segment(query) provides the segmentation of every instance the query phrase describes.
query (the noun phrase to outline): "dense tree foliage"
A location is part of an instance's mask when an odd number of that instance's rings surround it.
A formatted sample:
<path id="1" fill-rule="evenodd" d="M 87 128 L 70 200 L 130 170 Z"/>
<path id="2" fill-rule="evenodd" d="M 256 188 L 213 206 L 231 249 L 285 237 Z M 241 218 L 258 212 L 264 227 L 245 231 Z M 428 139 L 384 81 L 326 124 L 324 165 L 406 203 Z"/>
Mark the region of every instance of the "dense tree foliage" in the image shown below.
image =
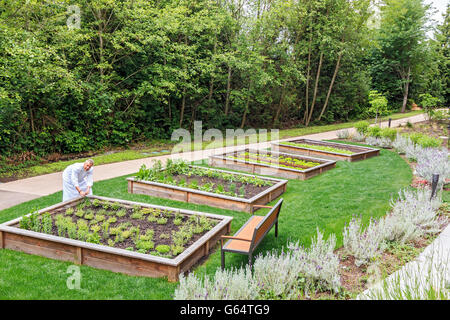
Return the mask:
<path id="1" fill-rule="evenodd" d="M 383 12 L 395 12 L 396 7 L 410 2 L 418 13 L 400 23 L 394 15 L 383 16 L 378 38 L 374 40 L 367 22 L 373 13 L 372 0 L 37 0 L 0 0 L 0 154 L 8 156 L 26 151 L 38 154 L 77 152 L 111 146 L 125 146 L 131 142 L 157 138 L 169 138 L 172 130 L 181 127 L 192 130 L 194 121 L 202 119 L 204 128 L 284 127 L 367 117 L 370 113 L 369 90 L 374 89 L 387 96 L 390 104 L 402 94 L 402 87 L 415 82 L 415 76 L 403 77 L 404 72 L 423 73 L 425 64 L 419 59 L 427 49 L 448 60 L 448 25 L 440 31 L 447 40 L 447 49 L 421 41 L 422 33 L 411 35 L 408 30 L 398 36 L 404 25 L 413 22 L 420 31 L 426 9 L 420 0 L 389 0 Z M 434 75 L 420 82 L 417 94 L 433 88 L 432 95 L 444 97 L 447 84 L 431 82 Z M 395 55 L 406 47 L 412 52 L 404 59 Z M 434 62 L 433 73 L 443 73 L 441 66 Z M 394 57 L 385 55 L 387 47 Z M 401 40 L 400 47 L 390 47 Z"/>

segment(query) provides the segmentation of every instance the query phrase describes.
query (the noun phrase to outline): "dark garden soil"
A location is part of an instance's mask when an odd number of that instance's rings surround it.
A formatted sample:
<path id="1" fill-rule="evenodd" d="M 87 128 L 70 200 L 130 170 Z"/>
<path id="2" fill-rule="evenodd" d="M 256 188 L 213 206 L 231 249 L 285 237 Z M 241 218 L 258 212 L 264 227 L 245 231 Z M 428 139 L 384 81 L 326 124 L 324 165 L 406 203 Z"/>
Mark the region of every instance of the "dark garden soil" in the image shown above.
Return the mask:
<path id="1" fill-rule="evenodd" d="M 53 222 L 53 226 L 51 234 L 55 236 L 59 236 L 58 229 L 55 225 L 56 220 L 56 216 L 62 214 L 66 217 L 70 217 L 75 224 L 80 220 L 86 221 L 90 227 L 94 225 L 101 225 L 111 217 L 115 217 L 117 221 L 109 224 L 109 230 L 120 226 L 127 223 L 126 231 L 133 227 L 139 227 L 139 235 L 145 235 L 148 229 L 154 231 L 152 240 L 155 249 L 159 245 L 166 245 L 170 246 L 173 244 L 172 237 L 172 233 L 181 230 L 179 229 L 188 223 L 189 216 L 182 215 L 181 224 L 176 225 L 174 222 L 175 218 L 175 212 L 164 210 L 159 211 L 158 216 L 168 219 L 163 225 L 156 222 L 150 222 L 146 219 L 154 213 L 145 214 L 142 218 L 133 218 L 134 208 L 121 205 L 118 211 L 125 210 L 126 214 L 120 218 L 111 208 L 105 211 L 101 206 L 92 205 L 86 205 L 83 209 L 86 213 L 91 212 L 95 215 L 100 214 L 104 215 L 104 220 L 100 222 L 95 222 L 95 219 L 88 219 L 79 217 L 74 213 L 70 215 L 65 214 L 68 208 L 62 208 L 50 212 Z M 134 249 L 131 251 L 138 251 L 134 241 L 135 235 L 133 234 L 128 238 L 115 243 L 112 247 L 122 249 Z M 100 236 L 100 244 L 110 246 L 107 240 L 115 240 L 117 235 L 104 234 L 102 228 L 98 233 Z M 194 243 L 210 230 L 210 229 L 198 233 L 194 233 L 190 239 L 183 246 L 185 249 Z M 213 228 L 219 221 L 215 219 L 207 218 Z M 179 254 L 171 255 L 165 257 L 174 258 Z M 71 207 L 77 212 L 76 206 Z M 156 254 L 154 251 L 149 254 Z"/>
<path id="2" fill-rule="evenodd" d="M 276 161 L 272 161 L 271 159 L 264 158 L 262 159 L 258 157 L 254 156 L 246 156 L 248 155 L 244 156 L 245 161 L 254 161 L 256 162 L 261 160 L 262 161 L 266 161 L 274 164 L 275 165 L 284 165 L 292 168 L 295 169 L 303 170 L 312 168 L 315 166 L 308 166 L 300 165 L 284 161 L 280 160 Z M 238 157 L 241 155 L 235 155 Z"/>
<path id="3" fill-rule="evenodd" d="M 232 183 L 224 179 L 207 177 L 208 176 L 200 176 L 194 175 L 190 176 L 182 174 L 172 176 L 177 183 L 177 186 L 180 181 L 184 180 L 188 189 L 189 185 L 193 183 L 198 183 L 199 187 L 209 184 L 213 187 L 210 192 L 214 192 L 217 186 L 221 185 L 224 187 L 224 191 L 228 192 L 232 191 L 232 185 L 235 184 L 234 191 L 235 193 L 240 194 L 241 187 L 243 187 L 245 191 L 244 196 L 245 199 L 249 199 L 257 195 L 271 187 L 273 183 L 267 186 L 260 186 L 254 185 L 250 183 L 246 184 L 238 181 L 235 181 Z"/>
<path id="4" fill-rule="evenodd" d="M 311 147 L 313 150 L 315 146 L 319 146 L 330 147 L 341 150 L 348 151 L 355 153 L 359 153 L 363 151 L 366 151 L 368 149 L 365 147 L 356 146 L 348 145 L 333 145 L 333 143 L 332 142 L 328 143 L 324 142 L 323 143 L 319 142 L 315 142 L 299 140 L 290 141 L 290 142 L 295 143 L 299 143 L 307 145 Z"/>

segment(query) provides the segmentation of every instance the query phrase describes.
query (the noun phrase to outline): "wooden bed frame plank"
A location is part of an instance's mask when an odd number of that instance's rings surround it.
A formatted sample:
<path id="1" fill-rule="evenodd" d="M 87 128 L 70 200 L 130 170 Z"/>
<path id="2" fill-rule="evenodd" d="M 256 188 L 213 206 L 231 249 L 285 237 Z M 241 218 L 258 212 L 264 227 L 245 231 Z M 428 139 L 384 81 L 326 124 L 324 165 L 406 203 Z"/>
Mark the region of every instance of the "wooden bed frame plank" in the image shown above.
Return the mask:
<path id="1" fill-rule="evenodd" d="M 197 214 L 220 220 L 218 224 L 175 258 L 171 259 L 133 252 L 126 250 L 45 234 L 18 228 L 17 226 L 22 218 L 19 218 L 0 224 L 0 249 L 9 249 L 58 260 L 72 262 L 79 265 L 87 265 L 96 268 L 138 276 L 161 277 L 167 276 L 169 281 L 178 281 L 179 273 L 186 271 L 200 259 L 209 253 L 211 248 L 218 242 L 221 236 L 230 233 L 232 217 L 154 205 L 149 204 L 96 196 L 88 196 L 88 198 L 117 202 L 125 206 L 139 205 L 144 207 L 166 209 L 188 215 Z M 40 214 L 54 211 L 67 206 L 75 205 L 83 199 L 80 197 L 73 200 L 57 204 L 38 211 Z"/>

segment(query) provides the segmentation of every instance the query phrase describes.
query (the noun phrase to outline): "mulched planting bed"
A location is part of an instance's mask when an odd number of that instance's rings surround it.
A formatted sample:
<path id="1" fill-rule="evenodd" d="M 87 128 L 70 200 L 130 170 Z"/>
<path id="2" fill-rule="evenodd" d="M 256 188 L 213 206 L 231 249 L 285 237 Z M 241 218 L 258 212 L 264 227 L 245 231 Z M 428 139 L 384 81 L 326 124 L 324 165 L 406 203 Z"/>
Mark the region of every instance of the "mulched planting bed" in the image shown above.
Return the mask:
<path id="1" fill-rule="evenodd" d="M 236 170 L 240 170 L 258 174 L 278 176 L 283 178 L 304 180 L 312 177 L 325 171 L 335 167 L 335 161 L 321 159 L 298 155 L 264 150 L 258 150 L 246 149 L 242 151 L 235 151 L 218 155 L 210 156 L 210 165 L 213 166 L 223 167 Z"/>
<path id="2" fill-rule="evenodd" d="M 330 142 L 306 139 L 297 139 L 295 140 L 285 141 L 277 143 L 272 143 L 274 149 L 283 152 L 317 157 L 326 159 L 352 161 L 363 160 L 370 157 L 379 155 L 379 150 L 372 148 L 356 146 L 339 143 Z"/>
<path id="3" fill-rule="evenodd" d="M 128 178 L 128 192 L 133 193 L 144 194 L 157 197 L 218 207 L 231 210 L 251 212 L 258 209 L 257 205 L 263 205 L 273 200 L 285 192 L 287 181 L 278 179 L 268 178 L 216 169 L 194 166 L 180 160 L 174 161 L 168 160 L 164 168 L 160 162 L 156 162 L 152 168 L 148 168 L 143 165 L 139 171 L 134 177 Z"/>
<path id="4" fill-rule="evenodd" d="M 312 168 L 318 166 L 322 164 L 321 162 L 315 162 L 310 159 L 304 159 L 287 155 L 276 155 L 272 153 L 261 153 L 257 151 L 246 151 L 244 152 L 234 152 L 236 153 L 226 155 L 225 158 L 229 159 L 242 160 L 248 162 L 253 162 L 270 165 L 273 165 L 281 167 L 294 169 L 298 170 L 302 170 Z"/>
<path id="5" fill-rule="evenodd" d="M 144 208 L 138 205 L 130 206 L 121 205 L 117 202 L 104 201 L 96 199 L 91 200 L 86 199 L 74 207 L 56 209 L 51 213 L 34 214 L 21 220 L 18 226 L 23 229 L 84 241 L 137 252 L 170 258 L 174 258 L 216 225 L 220 221 L 204 216 L 187 216 L 175 211 L 156 208 Z"/>
<path id="6" fill-rule="evenodd" d="M 435 121 L 431 121 L 427 120 L 427 121 L 418 122 L 407 126 L 403 126 L 398 129 L 399 132 L 403 134 L 414 134 L 421 133 L 431 137 L 436 138 L 447 137 L 448 135 L 447 123 L 440 123 Z M 447 146 L 447 142 L 444 138 L 442 146 L 445 147 Z"/>
<path id="7" fill-rule="evenodd" d="M 211 248 L 215 245 L 222 235 L 229 233 L 232 218 L 224 216 L 158 206 L 88 195 L 85 199 L 79 198 L 52 206 L 0 225 L 0 248 L 6 248 L 47 257 L 129 274 L 155 277 L 168 276 L 170 281 L 176 281 L 180 272 L 186 271 L 209 253 Z"/>
<path id="8" fill-rule="evenodd" d="M 144 165 L 137 174 L 136 179 L 141 180 L 162 183 L 182 187 L 231 196 L 249 199 L 273 186 L 275 182 L 255 176 L 246 176 L 235 173 L 214 170 L 207 168 L 191 166 L 182 161 L 176 162 L 169 161 L 164 169 L 158 164 L 152 168 L 147 169 Z"/>

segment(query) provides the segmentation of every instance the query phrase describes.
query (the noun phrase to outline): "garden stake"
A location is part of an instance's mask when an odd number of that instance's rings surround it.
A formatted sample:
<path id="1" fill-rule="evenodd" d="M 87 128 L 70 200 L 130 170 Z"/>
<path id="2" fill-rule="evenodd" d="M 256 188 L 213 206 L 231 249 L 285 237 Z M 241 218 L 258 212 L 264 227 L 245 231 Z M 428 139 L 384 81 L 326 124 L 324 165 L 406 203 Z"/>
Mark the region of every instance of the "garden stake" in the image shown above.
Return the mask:
<path id="1" fill-rule="evenodd" d="M 436 192 L 437 186 L 439 179 L 439 174 L 433 174 L 432 177 L 432 190 L 430 200 L 434 197 Z"/>

